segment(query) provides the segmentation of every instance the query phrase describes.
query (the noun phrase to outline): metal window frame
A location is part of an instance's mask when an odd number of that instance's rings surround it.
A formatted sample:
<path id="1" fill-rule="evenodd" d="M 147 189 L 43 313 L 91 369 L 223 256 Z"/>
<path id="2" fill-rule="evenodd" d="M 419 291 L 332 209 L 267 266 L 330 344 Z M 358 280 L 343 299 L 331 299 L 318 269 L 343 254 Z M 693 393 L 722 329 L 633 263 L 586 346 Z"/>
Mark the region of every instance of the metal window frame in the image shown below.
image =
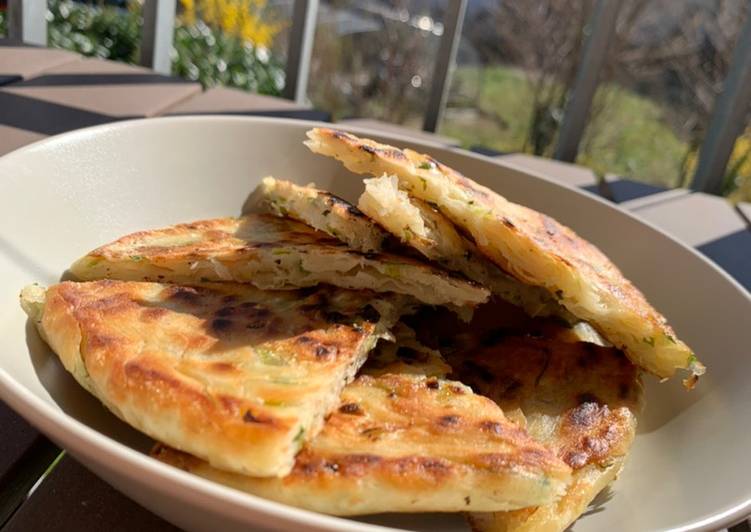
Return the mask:
<path id="1" fill-rule="evenodd" d="M 46 18 L 47 8 L 46 0 L 9 0 L 7 6 L 7 12 L 8 16 L 7 25 L 9 39 L 26 43 L 39 45 L 43 46 L 47 46 L 47 22 Z"/>
<path id="2" fill-rule="evenodd" d="M 423 121 L 423 130 L 432 133 L 436 132 L 444 114 L 450 88 L 454 65 L 461 37 L 463 25 L 467 7 L 467 0 L 449 0 L 443 20 L 443 33 L 441 38 L 431 81 L 430 93 Z"/>
<path id="3" fill-rule="evenodd" d="M 585 29 L 589 34 L 584 45 L 575 81 L 568 99 L 553 158 L 564 162 L 574 162 L 577 157 L 580 143 L 586 129 L 593 99 L 599 82 L 600 73 L 607 58 L 607 53 L 614 36 L 619 9 L 621 5 L 620 0 L 598 0 L 591 18 Z"/>
<path id="4" fill-rule="evenodd" d="M 145 0 L 143 4 L 143 21 L 139 64 L 163 74 L 171 74 L 171 52 L 173 44 L 176 10 L 176 0 Z"/>
<path id="5" fill-rule="evenodd" d="M 705 138 L 700 148 L 698 164 L 691 185 L 691 189 L 719 195 L 723 192 L 726 168 L 738 137 L 743 131 L 751 104 L 751 15 L 749 13 L 739 36 L 731 58 L 730 68 L 725 80 L 722 91 L 716 99 Z"/>
<path id="6" fill-rule="evenodd" d="M 285 98 L 292 100 L 299 104 L 304 105 L 307 101 L 307 92 L 311 59 L 319 4 L 319 0 L 294 0 L 285 73 L 285 84 L 282 94 Z"/>

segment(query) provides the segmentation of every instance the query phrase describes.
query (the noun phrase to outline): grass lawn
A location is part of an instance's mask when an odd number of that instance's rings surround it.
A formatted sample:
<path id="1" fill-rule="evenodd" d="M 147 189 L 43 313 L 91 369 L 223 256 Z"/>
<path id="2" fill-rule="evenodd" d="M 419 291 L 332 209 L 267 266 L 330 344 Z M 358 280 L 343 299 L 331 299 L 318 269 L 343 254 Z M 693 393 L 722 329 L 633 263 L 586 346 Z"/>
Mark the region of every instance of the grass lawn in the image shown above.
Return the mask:
<path id="1" fill-rule="evenodd" d="M 677 186 L 681 178 L 681 169 L 688 147 L 661 119 L 661 109 L 654 102 L 616 86 L 606 85 L 599 89 L 593 108 L 597 109 L 583 139 L 578 162 L 590 167 L 599 174 L 611 173 L 666 186 Z M 513 68 L 495 66 L 478 73 L 477 67 L 464 67 L 457 70 L 456 79 L 460 87 L 479 84 L 475 109 L 451 108 L 447 110 L 440 133 L 459 139 L 464 146 L 481 145 L 503 151 L 530 151 L 525 143 L 530 125 L 533 97 L 531 87 L 523 73 Z"/>

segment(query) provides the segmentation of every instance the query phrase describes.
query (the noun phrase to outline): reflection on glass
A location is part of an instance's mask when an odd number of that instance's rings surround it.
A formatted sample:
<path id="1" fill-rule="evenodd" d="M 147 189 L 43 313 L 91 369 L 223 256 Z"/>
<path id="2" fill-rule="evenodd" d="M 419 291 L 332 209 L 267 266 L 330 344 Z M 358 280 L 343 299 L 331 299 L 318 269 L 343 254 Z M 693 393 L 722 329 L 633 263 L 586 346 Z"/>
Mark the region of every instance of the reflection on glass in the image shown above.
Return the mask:
<path id="1" fill-rule="evenodd" d="M 722 88 L 735 42 L 748 10 L 747 2 L 738 0 L 719 0 L 712 2 L 675 2 L 670 0 L 630 1 L 623 2 L 619 17 L 614 45 L 610 52 L 610 59 L 594 101 L 590 123 L 580 147 L 578 162 L 588 165 L 600 174 L 611 173 L 670 187 L 689 184 L 696 166 L 698 151 L 704 138 L 716 97 Z"/>
<path id="2" fill-rule="evenodd" d="M 392 0 L 384 2 L 373 0 L 322 0 L 319 9 L 308 91 L 309 97 L 316 107 L 331 112 L 335 119 L 350 117 L 370 117 L 421 128 L 436 52 L 443 29 L 441 17 L 446 5 L 405 0 Z"/>

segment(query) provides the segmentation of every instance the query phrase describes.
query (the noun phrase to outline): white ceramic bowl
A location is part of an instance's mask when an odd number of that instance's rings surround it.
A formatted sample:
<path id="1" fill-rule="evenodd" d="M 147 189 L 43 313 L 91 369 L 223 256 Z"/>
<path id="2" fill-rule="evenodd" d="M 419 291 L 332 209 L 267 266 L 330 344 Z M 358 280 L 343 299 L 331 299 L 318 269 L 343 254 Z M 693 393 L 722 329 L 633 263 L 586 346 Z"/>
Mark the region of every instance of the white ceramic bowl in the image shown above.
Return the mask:
<path id="1" fill-rule="evenodd" d="M 147 508 L 189 530 L 279 529 L 284 530 L 372 530 L 377 525 L 434 530 L 463 530 L 463 521 L 456 515 L 375 516 L 352 521 L 310 513 L 237 492 L 161 464 L 145 455 L 150 441 L 116 419 L 74 382 L 38 337 L 18 305 L 19 288 L 30 282 L 54 283 L 74 259 L 98 245 L 135 230 L 210 217 L 238 214 L 244 199 L 262 176 L 270 174 L 304 183 L 313 181 L 353 200 L 362 184 L 333 160 L 311 154 L 301 143 L 311 122 L 257 118 L 191 117 L 124 122 L 65 134 L 32 145 L 0 158 L 0 396 L 25 418 L 103 478 Z M 659 384 L 648 378 L 647 406 L 627 468 L 606 498 L 575 525 L 576 531 L 682 529 L 714 529 L 731 524 L 751 512 L 751 454 L 749 359 L 751 344 L 751 298 L 738 284 L 702 257 L 660 232 L 598 198 L 484 157 L 380 134 L 380 139 L 426 152 L 512 199 L 554 216 L 602 248 L 665 314 L 709 368 L 697 389 L 687 394 L 677 382 Z M 702 213 L 696 213 L 696 224 L 702 224 Z"/>

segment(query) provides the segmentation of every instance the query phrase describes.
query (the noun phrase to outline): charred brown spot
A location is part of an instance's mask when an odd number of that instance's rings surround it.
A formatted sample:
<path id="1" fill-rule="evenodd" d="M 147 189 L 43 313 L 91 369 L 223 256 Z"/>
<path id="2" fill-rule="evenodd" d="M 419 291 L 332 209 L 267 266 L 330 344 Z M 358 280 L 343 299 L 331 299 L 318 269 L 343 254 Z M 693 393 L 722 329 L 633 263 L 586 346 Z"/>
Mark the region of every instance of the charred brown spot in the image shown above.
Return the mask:
<path id="1" fill-rule="evenodd" d="M 469 506 L 471 504 L 471 500 L 470 496 L 465 496 L 464 499 L 465 505 Z"/>
<path id="2" fill-rule="evenodd" d="M 152 307 L 154 308 L 149 308 L 143 311 L 142 318 L 147 321 L 154 321 L 168 314 L 169 312 L 167 309 L 159 307 Z"/>
<path id="3" fill-rule="evenodd" d="M 569 412 L 568 417 L 572 425 L 576 427 L 585 428 L 593 425 L 601 415 L 607 415 L 609 411 L 607 406 L 600 407 L 596 402 L 584 402 Z"/>
<path id="4" fill-rule="evenodd" d="M 195 304 L 200 303 L 202 299 L 199 293 L 196 289 L 188 287 L 172 287 L 169 290 L 170 292 L 167 299 L 182 302 L 180 303 Z"/>
<path id="5" fill-rule="evenodd" d="M 395 159 L 400 160 L 405 160 L 407 159 L 403 152 L 396 148 L 390 148 L 382 151 L 382 155 L 387 158 Z"/>
<path id="6" fill-rule="evenodd" d="M 451 390 L 454 394 L 461 395 L 466 393 L 464 388 L 463 388 L 460 386 L 451 386 Z"/>
<path id="7" fill-rule="evenodd" d="M 355 464 L 360 464 L 367 465 L 376 464 L 384 460 L 379 456 L 367 454 L 354 454 L 345 456 L 346 461 Z"/>
<path id="8" fill-rule="evenodd" d="M 222 318 L 217 318 L 212 321 L 210 327 L 215 332 L 220 333 L 228 331 L 232 326 L 232 321 L 228 319 Z"/>
<path id="9" fill-rule="evenodd" d="M 216 362 L 210 365 L 210 369 L 213 371 L 223 373 L 231 372 L 236 370 L 235 366 L 229 363 L 225 362 Z"/>
<path id="10" fill-rule="evenodd" d="M 240 249 L 238 249 L 238 253 L 239 252 L 256 249 L 264 249 L 277 247 L 279 244 L 275 242 L 252 242 L 246 244 Z"/>
<path id="11" fill-rule="evenodd" d="M 516 227 L 514 223 L 508 218 L 504 216 L 503 218 L 502 216 L 502 223 L 506 226 L 511 229 L 513 229 Z"/>
<path id="12" fill-rule="evenodd" d="M 339 471 L 339 467 L 338 463 L 325 461 L 322 468 L 332 473 L 336 473 Z"/>
<path id="13" fill-rule="evenodd" d="M 481 430 L 497 435 L 502 435 L 504 431 L 502 424 L 491 420 L 487 420 L 480 422 L 479 426 L 480 426 Z"/>
<path id="14" fill-rule="evenodd" d="M 318 345 L 315 349 L 315 356 L 318 358 L 328 358 L 337 354 L 338 349 L 336 346 Z"/>
<path id="15" fill-rule="evenodd" d="M 363 413 L 361 409 L 358 404 L 354 403 L 346 403 L 339 408 L 339 412 L 346 414 L 355 415 L 362 415 Z"/>
<path id="16" fill-rule="evenodd" d="M 332 137 L 341 140 L 352 140 L 353 138 L 352 136 L 342 131 L 336 130 L 325 130 L 324 133 L 326 133 Z"/>
<path id="17" fill-rule="evenodd" d="M 366 144 L 359 144 L 359 149 L 369 154 L 374 155 L 377 153 L 377 149 Z"/>
<path id="18" fill-rule="evenodd" d="M 246 411 L 243 416 L 243 421 L 247 423 L 265 423 L 268 421 L 258 417 L 251 412 L 251 410 L 246 410 Z"/>
<path id="19" fill-rule="evenodd" d="M 424 459 L 420 461 L 420 465 L 425 469 L 431 471 L 435 473 L 444 472 L 450 470 L 450 466 L 438 459 Z"/>
<path id="20" fill-rule="evenodd" d="M 439 389 L 440 385 L 438 381 L 435 379 L 430 379 L 426 381 L 426 386 L 427 388 L 435 390 L 435 389 Z"/>
<path id="21" fill-rule="evenodd" d="M 437 423 L 441 426 L 445 427 L 458 425 L 460 421 L 460 417 L 457 415 L 445 415 L 438 418 Z"/>
<path id="22" fill-rule="evenodd" d="M 314 339 L 309 336 L 305 335 L 302 335 L 297 338 L 297 342 L 303 344 L 314 342 Z"/>
<path id="23" fill-rule="evenodd" d="M 559 233 L 559 227 L 557 223 L 551 218 L 547 216 L 542 215 L 543 224 L 545 231 L 549 236 L 553 237 Z"/>
<path id="24" fill-rule="evenodd" d="M 361 431 L 360 434 L 365 437 L 371 441 L 376 441 L 387 431 L 381 427 L 371 427 Z"/>
<path id="25" fill-rule="evenodd" d="M 587 453 L 583 452 L 572 451 L 565 454 L 562 459 L 568 465 L 574 469 L 578 469 L 582 467 L 587 464 L 588 458 Z"/>

